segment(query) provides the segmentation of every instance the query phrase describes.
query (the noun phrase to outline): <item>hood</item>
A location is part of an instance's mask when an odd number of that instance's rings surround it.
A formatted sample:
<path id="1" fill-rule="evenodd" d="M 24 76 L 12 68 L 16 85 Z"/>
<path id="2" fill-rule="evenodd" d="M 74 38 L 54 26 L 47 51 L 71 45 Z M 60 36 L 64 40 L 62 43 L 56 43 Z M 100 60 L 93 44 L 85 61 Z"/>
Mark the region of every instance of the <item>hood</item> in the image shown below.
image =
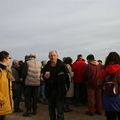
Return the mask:
<path id="1" fill-rule="evenodd" d="M 95 59 L 94 61 L 91 61 L 90 64 L 98 66 L 96 65 L 99 65 L 99 61 L 98 63 Z"/>
<path id="2" fill-rule="evenodd" d="M 116 65 L 108 65 L 105 69 L 106 72 L 111 73 L 109 74 L 115 73 L 119 71 L 120 71 L 120 65 L 118 64 L 114 64 Z"/>

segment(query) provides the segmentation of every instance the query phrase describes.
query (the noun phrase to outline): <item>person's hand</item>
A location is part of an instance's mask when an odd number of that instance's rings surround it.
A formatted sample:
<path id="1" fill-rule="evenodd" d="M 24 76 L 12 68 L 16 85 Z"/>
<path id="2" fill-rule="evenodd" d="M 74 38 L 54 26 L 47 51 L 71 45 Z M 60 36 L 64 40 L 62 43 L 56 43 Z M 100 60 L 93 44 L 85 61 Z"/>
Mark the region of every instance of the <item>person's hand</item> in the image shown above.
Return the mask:
<path id="1" fill-rule="evenodd" d="M 46 79 L 49 79 L 50 77 L 50 72 L 46 72 L 44 75 L 45 80 Z"/>
<path id="2" fill-rule="evenodd" d="M 20 81 L 23 81 L 23 78 L 20 78 Z"/>

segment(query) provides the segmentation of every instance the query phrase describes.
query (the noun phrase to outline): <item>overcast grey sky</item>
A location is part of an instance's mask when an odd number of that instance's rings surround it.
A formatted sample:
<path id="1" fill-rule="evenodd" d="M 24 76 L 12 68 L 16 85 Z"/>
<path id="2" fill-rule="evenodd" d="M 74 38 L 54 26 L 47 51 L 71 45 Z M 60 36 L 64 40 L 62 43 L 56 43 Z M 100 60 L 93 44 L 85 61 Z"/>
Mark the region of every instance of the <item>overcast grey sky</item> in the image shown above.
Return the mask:
<path id="1" fill-rule="evenodd" d="M 78 54 L 82 54 L 86 58 L 87 55 L 91 53 L 95 55 L 97 59 L 104 59 L 110 51 L 116 51 L 120 54 L 120 0 L 0 0 L 0 50 L 6 50 L 11 53 L 12 58 L 23 59 L 25 55 L 32 52 L 37 53 L 38 59 L 42 60 L 43 59 L 47 59 L 48 53 L 51 49 L 55 49 L 58 51 L 60 58 L 67 56 L 71 56 L 74 60 Z"/>

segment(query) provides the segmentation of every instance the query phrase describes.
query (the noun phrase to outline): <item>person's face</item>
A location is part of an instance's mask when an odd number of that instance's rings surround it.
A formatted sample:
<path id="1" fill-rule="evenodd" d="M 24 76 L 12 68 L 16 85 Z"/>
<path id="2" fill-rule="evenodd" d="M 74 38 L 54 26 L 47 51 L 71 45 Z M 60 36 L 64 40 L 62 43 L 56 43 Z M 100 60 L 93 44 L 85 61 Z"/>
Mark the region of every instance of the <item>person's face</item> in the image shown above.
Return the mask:
<path id="1" fill-rule="evenodd" d="M 100 65 L 102 65 L 102 62 L 99 62 Z"/>
<path id="2" fill-rule="evenodd" d="M 52 63 L 56 63 L 57 61 L 58 56 L 56 52 L 52 52 L 49 56 L 50 60 Z"/>
<path id="3" fill-rule="evenodd" d="M 11 61 L 11 57 L 7 56 L 9 57 L 4 58 L 4 64 L 7 66 L 9 66 Z"/>
<path id="4" fill-rule="evenodd" d="M 14 67 L 17 68 L 21 67 L 20 66 L 18 61 L 17 63 L 15 63 Z"/>

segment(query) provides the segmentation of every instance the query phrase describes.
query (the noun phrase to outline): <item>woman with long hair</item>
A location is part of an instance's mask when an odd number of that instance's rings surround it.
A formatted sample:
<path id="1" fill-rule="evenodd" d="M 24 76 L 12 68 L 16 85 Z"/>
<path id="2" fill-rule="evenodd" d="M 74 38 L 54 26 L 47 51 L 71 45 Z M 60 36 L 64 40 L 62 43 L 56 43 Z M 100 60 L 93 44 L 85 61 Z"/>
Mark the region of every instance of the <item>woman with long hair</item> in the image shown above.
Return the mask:
<path id="1" fill-rule="evenodd" d="M 105 112 L 106 118 L 106 120 L 120 120 L 120 55 L 116 52 L 110 52 L 106 59 L 105 63 L 104 68 L 100 73 L 99 76 L 99 80 L 103 81 L 101 82 L 101 86 L 102 84 L 104 85 L 106 84 L 104 84 L 106 80 L 109 81 L 111 80 L 109 79 L 112 79 L 112 76 L 115 76 L 113 80 L 114 83 L 114 79 L 115 80 L 118 87 L 118 94 L 114 95 L 111 96 L 107 94 L 105 90 L 103 90 L 103 104 Z M 111 76 L 111 77 L 107 77 L 108 75 Z"/>

